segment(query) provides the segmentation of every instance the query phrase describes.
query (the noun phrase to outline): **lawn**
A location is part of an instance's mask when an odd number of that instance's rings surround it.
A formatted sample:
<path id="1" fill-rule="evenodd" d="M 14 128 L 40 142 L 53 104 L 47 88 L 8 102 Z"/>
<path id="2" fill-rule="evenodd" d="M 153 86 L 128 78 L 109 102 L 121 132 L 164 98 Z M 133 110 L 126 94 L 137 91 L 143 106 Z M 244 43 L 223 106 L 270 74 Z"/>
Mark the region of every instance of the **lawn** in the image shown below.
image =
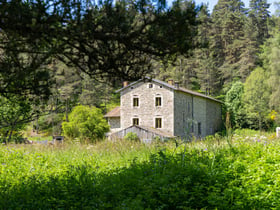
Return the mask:
<path id="1" fill-rule="evenodd" d="M 268 134 L 260 135 L 253 133 L 240 132 L 231 138 L 210 137 L 203 141 L 194 141 L 190 143 L 178 142 L 143 144 L 135 142 L 123 141 L 112 142 L 108 141 L 100 142 L 94 145 L 66 144 L 58 146 L 34 145 L 9 145 L 0 147 L 0 201 L 1 209 L 138 209 L 273 209 L 280 209 L 280 144 L 276 138 Z"/>

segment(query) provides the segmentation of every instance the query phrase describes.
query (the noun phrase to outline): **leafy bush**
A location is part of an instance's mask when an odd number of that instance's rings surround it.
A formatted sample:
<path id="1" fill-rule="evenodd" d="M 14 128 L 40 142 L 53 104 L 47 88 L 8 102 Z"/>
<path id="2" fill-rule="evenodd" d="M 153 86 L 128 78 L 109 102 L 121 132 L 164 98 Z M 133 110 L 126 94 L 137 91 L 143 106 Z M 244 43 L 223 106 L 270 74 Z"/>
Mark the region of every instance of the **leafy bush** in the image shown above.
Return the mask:
<path id="1" fill-rule="evenodd" d="M 91 107 L 85 106 L 79 105 L 81 106 L 76 106 L 73 110 L 69 115 L 69 122 L 63 122 L 62 125 L 63 132 L 65 136 L 71 139 L 77 138 L 85 140 L 89 140 L 93 142 L 104 137 L 104 134 L 109 131 L 109 126 L 105 119 L 104 118 L 102 113 L 101 110 L 95 107 Z"/>
<path id="2" fill-rule="evenodd" d="M 132 132 L 128 132 L 124 138 L 125 140 L 134 141 L 139 141 L 140 140 L 137 134 Z"/>

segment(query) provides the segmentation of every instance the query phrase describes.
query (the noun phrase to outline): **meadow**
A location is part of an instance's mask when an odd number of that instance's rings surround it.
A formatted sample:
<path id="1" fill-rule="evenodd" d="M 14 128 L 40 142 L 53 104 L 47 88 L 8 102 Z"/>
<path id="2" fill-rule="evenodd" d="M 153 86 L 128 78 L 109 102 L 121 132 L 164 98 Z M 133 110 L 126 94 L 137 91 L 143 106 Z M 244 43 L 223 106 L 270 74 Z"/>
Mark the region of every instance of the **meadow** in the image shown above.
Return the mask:
<path id="1" fill-rule="evenodd" d="M 116 142 L 104 141 L 92 145 L 70 144 L 66 143 L 58 146 L 36 145 L 18 145 L 14 144 L 0 146 L 0 209 L 280 209 L 280 142 L 273 135 L 254 132 L 240 131 L 229 138 L 215 137 L 209 137 L 205 140 L 192 142 L 174 141 L 166 143 L 156 142 L 152 144 L 143 144 L 135 142 L 121 140 Z"/>

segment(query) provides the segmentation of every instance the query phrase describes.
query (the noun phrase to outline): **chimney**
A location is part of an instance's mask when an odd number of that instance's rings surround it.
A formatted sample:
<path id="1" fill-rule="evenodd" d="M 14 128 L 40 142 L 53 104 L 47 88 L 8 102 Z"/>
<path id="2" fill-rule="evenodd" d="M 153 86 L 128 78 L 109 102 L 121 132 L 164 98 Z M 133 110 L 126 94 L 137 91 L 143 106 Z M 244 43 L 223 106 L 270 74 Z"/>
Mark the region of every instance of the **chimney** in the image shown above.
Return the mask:
<path id="1" fill-rule="evenodd" d="M 174 82 L 174 87 L 178 89 L 179 87 L 179 82 L 177 81 Z"/>
<path id="2" fill-rule="evenodd" d="M 170 79 L 168 80 L 168 84 L 173 86 L 173 81 L 174 80 Z"/>
<path id="3" fill-rule="evenodd" d="M 128 86 L 129 82 L 128 81 L 124 81 L 123 83 L 123 87 L 124 87 Z"/>

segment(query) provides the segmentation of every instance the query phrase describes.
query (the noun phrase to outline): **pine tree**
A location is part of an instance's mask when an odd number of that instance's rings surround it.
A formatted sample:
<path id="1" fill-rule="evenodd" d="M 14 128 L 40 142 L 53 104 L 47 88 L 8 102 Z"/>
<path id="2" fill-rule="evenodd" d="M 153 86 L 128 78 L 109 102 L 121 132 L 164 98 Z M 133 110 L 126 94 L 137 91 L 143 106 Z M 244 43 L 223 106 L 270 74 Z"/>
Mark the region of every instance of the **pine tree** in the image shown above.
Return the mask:
<path id="1" fill-rule="evenodd" d="M 222 80 L 225 85 L 229 85 L 236 80 L 240 79 L 241 75 L 239 74 L 239 70 L 240 66 L 238 64 L 244 44 L 244 32 L 245 14 L 244 3 L 239 0 L 220 0 L 214 9 L 211 17 L 213 22 L 212 26 L 211 35 L 211 48 L 213 48 L 212 55 L 213 58 L 216 58 L 216 65 L 218 69 L 222 76 Z"/>
<path id="2" fill-rule="evenodd" d="M 269 9 L 270 4 L 267 3 L 267 0 L 250 0 L 249 19 L 250 17 L 253 26 L 256 30 L 257 34 L 256 33 L 256 37 L 258 44 L 259 45 L 263 44 L 265 39 L 269 37 L 268 26 L 269 18 L 270 16 L 268 8 Z"/>
<path id="3" fill-rule="evenodd" d="M 221 76 L 215 65 L 215 58 L 212 57 L 211 54 L 212 49 L 209 47 L 210 41 L 210 35 L 209 28 L 211 28 L 211 21 L 209 13 L 206 4 L 201 9 L 198 16 L 198 22 L 200 23 L 198 27 L 198 34 L 196 39 L 198 43 L 198 45 L 202 47 L 197 49 L 194 52 L 195 67 L 196 76 L 197 80 L 196 80 L 200 87 L 201 91 L 207 94 L 212 94 L 216 95 L 221 88 L 220 78 Z"/>

